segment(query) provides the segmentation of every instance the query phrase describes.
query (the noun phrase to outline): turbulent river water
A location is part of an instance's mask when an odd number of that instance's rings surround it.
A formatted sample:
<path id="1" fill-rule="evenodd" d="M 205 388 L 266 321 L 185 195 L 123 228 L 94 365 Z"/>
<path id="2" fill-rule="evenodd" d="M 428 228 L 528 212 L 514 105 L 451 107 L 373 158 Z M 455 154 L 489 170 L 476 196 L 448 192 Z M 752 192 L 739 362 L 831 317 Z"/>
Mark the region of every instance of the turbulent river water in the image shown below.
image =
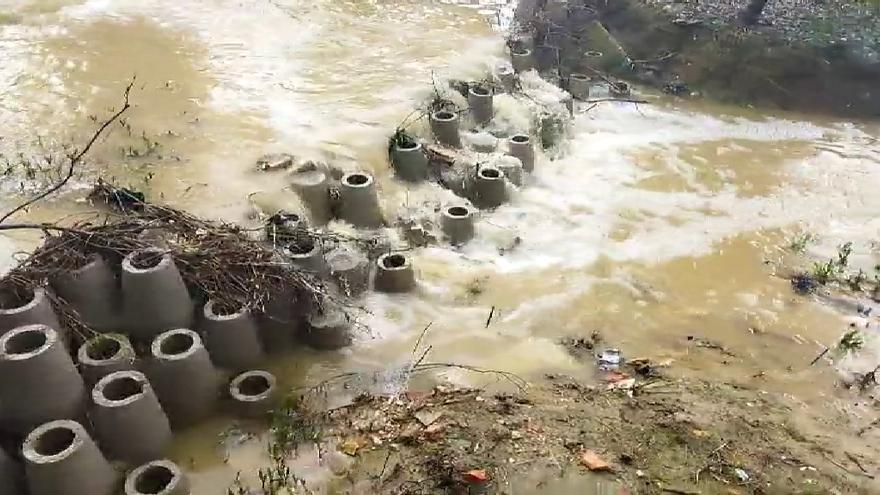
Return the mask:
<path id="1" fill-rule="evenodd" d="M 438 246 L 413 251 L 421 285 L 417 294 L 402 296 L 369 294 L 360 321 L 367 328 L 348 351 L 328 354 L 302 351 L 269 366 L 290 386 L 342 371 L 387 369 L 411 359 L 412 344 L 430 321 L 431 360 L 504 369 L 531 379 L 551 370 L 585 376 L 591 368 L 571 357 L 557 341 L 598 331 L 632 357 L 672 360 L 679 373 L 720 377 L 790 394 L 792 408 L 817 414 L 847 402 L 833 393 L 834 368 L 806 366 L 822 347 L 836 340 L 856 314 L 791 293 L 788 280 L 774 273 L 778 261 L 793 261 L 785 248 L 797 233 L 814 232 L 820 236 L 803 257 L 828 258 L 842 241 L 854 242 L 853 264 L 873 272 L 880 219 L 880 128 L 876 125 L 780 114 L 651 96 L 651 105 L 608 103 L 577 106 L 571 135 L 557 157 L 540 155 L 535 172 L 507 205 L 480 215 L 477 239 L 462 249 Z M 9 163 L 31 162 L 39 170 L 47 156 L 61 157 L 65 143 L 81 143 L 110 109 L 120 105 L 123 89 L 134 74 L 133 109 L 93 151 L 72 190 L 21 215 L 32 220 L 78 219 L 93 209 L 79 198 L 98 175 L 144 191 L 151 197 L 207 217 L 247 223 L 254 209 L 298 208 L 282 176 L 255 172 L 255 159 L 268 152 L 289 152 L 301 157 L 326 159 L 345 169 L 368 169 L 378 176 L 383 207 L 390 215 L 426 201 L 442 202 L 452 195 L 433 184 L 406 186 L 393 179 L 385 154 L 387 139 L 397 125 L 431 93 L 433 80 L 478 78 L 505 55 L 502 25 L 512 9 L 504 0 L 444 3 L 427 0 L 211 0 L 195 2 L 163 0 L 0 0 L 0 149 Z M 238 470 L 248 475 L 263 459 L 260 441 L 228 441 L 229 420 L 220 418 L 179 435 L 174 457 L 191 469 L 195 494 L 222 494 Z M 3 211 L 53 177 L 18 166 L 0 179 Z M 38 240 L 33 233 L 0 235 L 0 265 L 8 266 Z M 513 122 L 528 120 L 511 100 L 498 98 L 498 113 Z M 732 357 L 694 346 L 688 336 L 714 341 L 731 351 Z M 322 479 L 330 469 L 305 460 L 301 470 L 308 479 Z M 449 371 L 444 378 L 462 383 L 486 385 L 485 378 Z M 492 325 L 484 325 L 494 306 Z"/>

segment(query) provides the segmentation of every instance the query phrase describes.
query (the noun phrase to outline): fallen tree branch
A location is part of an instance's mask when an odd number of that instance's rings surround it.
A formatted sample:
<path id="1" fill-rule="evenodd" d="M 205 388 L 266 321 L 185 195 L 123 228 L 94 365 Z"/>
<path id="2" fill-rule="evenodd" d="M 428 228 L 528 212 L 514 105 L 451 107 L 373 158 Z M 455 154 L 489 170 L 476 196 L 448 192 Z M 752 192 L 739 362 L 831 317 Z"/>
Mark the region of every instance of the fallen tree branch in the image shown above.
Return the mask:
<path id="1" fill-rule="evenodd" d="M 645 100 L 637 99 L 615 98 L 601 98 L 597 99 L 586 100 L 585 102 L 595 104 L 593 103 L 610 102 L 619 102 L 639 104 L 649 104 L 652 102 Z"/>

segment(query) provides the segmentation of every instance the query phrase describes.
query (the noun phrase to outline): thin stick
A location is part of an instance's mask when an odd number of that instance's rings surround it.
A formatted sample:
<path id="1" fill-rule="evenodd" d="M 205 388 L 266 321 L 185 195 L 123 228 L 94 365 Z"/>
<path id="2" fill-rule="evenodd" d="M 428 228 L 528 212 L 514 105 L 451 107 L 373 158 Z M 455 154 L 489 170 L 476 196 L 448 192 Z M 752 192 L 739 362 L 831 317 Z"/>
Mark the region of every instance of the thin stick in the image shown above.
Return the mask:
<path id="1" fill-rule="evenodd" d="M 823 357 L 829 352 L 830 348 L 826 347 L 821 353 L 814 358 L 810 364 L 811 367 L 815 364 Z"/>
<path id="2" fill-rule="evenodd" d="M 415 354 L 420 345 L 421 341 L 433 324 L 433 321 L 430 321 L 423 330 L 418 339 L 413 349 L 412 354 Z"/>
<path id="3" fill-rule="evenodd" d="M 488 328 L 492 320 L 496 309 L 494 305 L 491 308 L 488 318 L 485 325 L 485 328 Z"/>

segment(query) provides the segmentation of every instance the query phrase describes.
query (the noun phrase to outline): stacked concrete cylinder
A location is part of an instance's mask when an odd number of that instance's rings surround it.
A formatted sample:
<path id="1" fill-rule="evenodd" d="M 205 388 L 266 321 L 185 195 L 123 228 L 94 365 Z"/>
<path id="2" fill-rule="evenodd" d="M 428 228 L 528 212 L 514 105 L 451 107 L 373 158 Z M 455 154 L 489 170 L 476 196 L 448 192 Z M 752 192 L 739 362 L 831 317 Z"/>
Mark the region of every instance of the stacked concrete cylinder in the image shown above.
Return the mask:
<path id="1" fill-rule="evenodd" d="M 90 390 L 100 379 L 109 374 L 118 371 L 134 370 L 136 366 L 136 355 L 128 338 L 120 334 L 101 334 L 88 340 L 77 350 L 77 360 L 80 372 L 86 386 Z"/>
<path id="2" fill-rule="evenodd" d="M 451 206 L 444 209 L 442 213 L 441 225 L 443 233 L 450 243 L 454 245 L 460 245 L 466 243 L 475 237 L 475 232 L 474 215 L 472 210 L 466 206 Z"/>
<path id="3" fill-rule="evenodd" d="M 374 178 L 366 172 L 353 172 L 344 175 L 340 181 L 339 192 L 339 218 L 359 228 L 377 228 L 382 226 L 382 216 L 379 204 Z"/>
<path id="4" fill-rule="evenodd" d="M 134 252 L 125 257 L 122 263 L 122 286 L 125 327 L 130 333 L 131 337 L 142 342 L 149 342 L 161 332 L 172 329 L 190 327 L 193 321 L 194 307 L 183 279 L 171 256 L 163 251 L 155 250 L 143 250 Z"/>
<path id="5" fill-rule="evenodd" d="M 176 464 L 169 460 L 162 459 L 149 462 L 135 468 L 125 479 L 124 490 L 124 495 L 190 495 L 191 491 L 189 481 L 185 474 Z"/>
<path id="6" fill-rule="evenodd" d="M 331 275 L 338 285 L 341 292 L 347 296 L 356 297 L 368 289 L 369 269 L 368 259 L 362 254 L 354 250 L 342 247 L 338 247 L 327 254 L 326 259 Z"/>
<path id="7" fill-rule="evenodd" d="M 266 235 L 266 239 L 274 245 L 283 245 L 292 242 L 301 242 L 309 237 L 308 226 L 308 222 L 299 214 L 287 212 L 278 212 L 267 220 L 265 227 Z"/>
<path id="8" fill-rule="evenodd" d="M 588 100 L 590 97 L 590 89 L 591 83 L 590 79 L 586 74 L 574 73 L 569 76 L 569 91 L 573 98 L 580 100 Z"/>
<path id="9" fill-rule="evenodd" d="M 22 466 L 8 455 L 4 449 L 0 448 L 0 494 L 5 495 L 20 495 L 24 494 L 24 482 Z"/>
<path id="10" fill-rule="evenodd" d="M 374 289 L 381 292 L 396 293 L 400 293 L 412 291 L 416 285 L 414 269 L 409 258 L 402 253 L 388 253 L 379 257 L 376 262 L 376 270 L 374 278 Z"/>
<path id="11" fill-rule="evenodd" d="M 524 171 L 528 173 L 533 172 L 535 163 L 535 153 L 533 145 L 529 136 L 524 134 L 517 134 L 510 137 L 508 141 L 508 154 L 517 158 L 521 161 Z"/>
<path id="12" fill-rule="evenodd" d="M 119 322 L 119 305 L 120 295 L 117 278 L 108 263 L 101 257 L 96 255 L 83 267 L 60 275 L 53 281 L 53 285 L 58 295 L 67 301 L 78 313 L 83 322 L 94 330 L 101 332 L 107 332 L 117 329 Z"/>
<path id="13" fill-rule="evenodd" d="M 326 261 L 325 263 L 322 247 L 314 237 L 310 236 L 286 244 L 281 250 L 287 261 L 299 269 L 315 273 L 323 273 L 326 269 Z"/>
<path id="14" fill-rule="evenodd" d="M 188 329 L 175 329 L 164 332 L 155 338 L 151 346 L 151 359 L 147 366 L 147 375 L 173 427 L 190 424 L 209 415 L 215 408 L 218 392 L 218 375 L 198 333 Z"/>
<path id="15" fill-rule="evenodd" d="M 505 177 L 503 171 L 496 167 L 490 166 L 482 166 L 476 172 L 470 185 L 470 198 L 474 205 L 480 208 L 488 209 L 497 207 L 503 204 L 507 199 L 507 193 Z"/>
<path id="16" fill-rule="evenodd" d="M 392 166 L 397 176 L 404 180 L 412 182 L 418 182 L 426 179 L 428 174 L 428 159 L 423 147 L 420 143 L 414 141 L 404 144 L 395 143 L 392 147 L 390 157 Z"/>
<path id="17" fill-rule="evenodd" d="M 0 338 L 0 395 L 3 401 L 0 417 L 3 429 L 22 435 L 35 426 L 56 419 L 80 419 L 84 417 L 86 391 L 82 380 L 67 350 L 54 329 L 44 325 L 25 325 L 11 330 Z"/>
<path id="18" fill-rule="evenodd" d="M 326 304 L 321 308 L 317 308 L 308 317 L 302 338 L 306 344 L 313 348 L 321 350 L 334 350 L 349 346 L 352 340 L 351 325 L 348 315 L 337 307 Z"/>
<path id="19" fill-rule="evenodd" d="M 459 116 L 456 112 L 447 110 L 439 110 L 431 114 L 430 119 L 430 123 L 431 131 L 438 143 L 443 145 L 457 148 L 461 148 L 461 140 L 459 126 Z"/>
<path id="20" fill-rule="evenodd" d="M 70 420 L 58 420 L 43 424 L 32 431 L 26 438 L 23 445 L 23 453 L 27 483 L 30 495 L 114 495 L 118 487 L 117 474 L 81 424 Z"/>
<path id="21" fill-rule="evenodd" d="M 203 309 L 202 331 L 205 336 L 205 344 L 207 348 L 212 362 L 218 367 L 238 371 L 254 367 L 260 363 L 264 357 L 257 323 L 250 310 L 246 307 L 232 308 L 212 300 L 207 303 Z"/>
<path id="22" fill-rule="evenodd" d="M 479 85 L 473 85 L 469 88 L 468 95 L 468 103 L 471 114 L 475 122 L 479 125 L 484 125 L 490 122 L 494 116 L 493 99 L 492 89 Z"/>
<path id="23" fill-rule="evenodd" d="M 319 168 L 309 170 L 299 171 L 290 176 L 291 189 L 297 193 L 310 214 L 312 224 L 320 226 L 324 225 L 332 219 L 332 211 L 330 195 L 331 179 L 328 172 Z"/>
<path id="24" fill-rule="evenodd" d="M 499 156 L 492 160 L 491 165 L 497 168 L 503 172 L 506 179 L 512 184 L 516 186 L 521 186 L 523 183 L 523 166 L 521 161 L 519 158 L 509 155 L 502 155 L 504 156 Z"/>
<path id="25" fill-rule="evenodd" d="M 166 451 L 172 439 L 172 435 L 169 422 L 148 380 L 142 373 L 135 371 L 118 371 L 103 377 L 92 390 L 92 407 L 90 415 L 100 445 L 108 457 L 130 464 L 136 464 L 158 458 Z"/>
<path id="26" fill-rule="evenodd" d="M 0 308 L 0 335 L 20 326 L 32 324 L 41 324 L 52 328 L 64 337 L 65 331 L 61 326 L 53 308 L 47 292 L 40 287 L 32 291 L 28 290 L 20 290 L 17 294 L 12 291 L 6 291 L 8 296 Z"/>
<path id="27" fill-rule="evenodd" d="M 526 72 L 535 68 L 535 63 L 532 50 L 528 48 L 520 46 L 518 46 L 511 49 L 510 57 L 512 66 L 515 72 L 519 74 Z"/>
<path id="28" fill-rule="evenodd" d="M 230 382 L 229 391 L 235 412 L 245 417 L 258 418 L 265 416 L 272 408 L 276 397 L 276 377 L 268 372 L 260 370 L 254 370 L 241 373 Z"/>

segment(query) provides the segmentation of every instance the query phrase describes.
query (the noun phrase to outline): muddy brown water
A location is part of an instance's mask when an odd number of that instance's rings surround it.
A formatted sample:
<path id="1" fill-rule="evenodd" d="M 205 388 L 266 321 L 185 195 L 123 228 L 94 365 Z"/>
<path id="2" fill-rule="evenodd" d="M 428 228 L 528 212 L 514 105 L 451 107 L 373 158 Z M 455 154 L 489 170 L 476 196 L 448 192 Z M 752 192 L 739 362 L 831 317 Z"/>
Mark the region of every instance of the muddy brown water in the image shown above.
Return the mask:
<path id="1" fill-rule="evenodd" d="M 835 341 L 855 315 L 791 292 L 788 281 L 775 275 L 778 262 L 808 264 L 812 258 L 827 258 L 842 241 L 855 242 L 854 264 L 871 269 L 877 260 L 872 244 L 880 228 L 880 153 L 878 124 L 833 121 L 657 97 L 652 105 L 603 104 L 588 111 L 579 106 L 571 139 L 558 159 L 541 156 L 534 175 L 506 207 L 479 216 L 478 239 L 460 251 L 438 245 L 413 252 L 421 284 L 417 294 L 401 296 L 369 294 L 360 322 L 369 327 L 350 350 L 333 354 L 302 351 L 276 360 L 269 366 L 287 386 L 303 385 L 343 371 L 387 369 L 411 359 L 413 344 L 428 322 L 432 361 L 461 363 L 511 371 L 533 380 L 550 371 L 590 377 L 594 369 L 556 344 L 560 337 L 598 332 L 627 355 L 669 362 L 674 373 L 712 377 L 786 394 L 797 417 L 830 418 L 842 409 L 867 422 L 873 413 L 854 397 L 833 388 L 840 371 L 830 365 L 806 366 L 824 345 Z M 83 219 L 95 213 L 79 197 L 98 175 L 144 191 L 151 197 L 208 217 L 250 223 L 255 211 L 299 207 L 281 175 L 255 173 L 255 159 L 267 152 L 290 152 L 300 157 L 329 159 L 345 169 L 368 169 L 378 176 L 385 213 L 394 214 L 452 198 L 434 185 L 405 186 L 393 179 L 383 153 L 388 134 L 431 90 L 432 79 L 475 78 L 504 55 L 503 38 L 494 26 L 510 14 L 505 2 L 443 3 L 427 1 L 186 1 L 0 1 L 0 117 L 3 129 L 0 150 L 12 163 L 62 155 L 64 143 L 82 143 L 101 117 L 120 104 L 122 90 L 134 74 L 133 109 L 94 150 L 75 182 L 79 190 L 32 208 L 21 220 Z M 220 417 L 178 435 L 173 457 L 190 470 L 196 495 L 222 493 L 239 471 L 248 480 L 265 461 L 262 432 Z M 3 210 L 41 185 L 18 166 L 1 180 Z M 34 234 L 19 232 L 0 236 L 1 265 L 9 266 L 38 240 Z M 331 476 L 331 468 L 306 451 L 295 461 L 299 473 L 318 487 Z M 799 232 L 815 232 L 821 237 L 802 255 L 787 254 L 785 246 Z M 468 385 L 504 386 L 484 377 L 448 370 L 441 378 Z M 528 117 L 510 100 L 498 99 L 498 115 L 526 125 Z M 584 493 L 584 482 L 565 478 L 554 493 Z M 717 343 L 729 353 L 694 345 L 700 339 Z M 825 431 L 845 442 L 848 431 Z"/>

